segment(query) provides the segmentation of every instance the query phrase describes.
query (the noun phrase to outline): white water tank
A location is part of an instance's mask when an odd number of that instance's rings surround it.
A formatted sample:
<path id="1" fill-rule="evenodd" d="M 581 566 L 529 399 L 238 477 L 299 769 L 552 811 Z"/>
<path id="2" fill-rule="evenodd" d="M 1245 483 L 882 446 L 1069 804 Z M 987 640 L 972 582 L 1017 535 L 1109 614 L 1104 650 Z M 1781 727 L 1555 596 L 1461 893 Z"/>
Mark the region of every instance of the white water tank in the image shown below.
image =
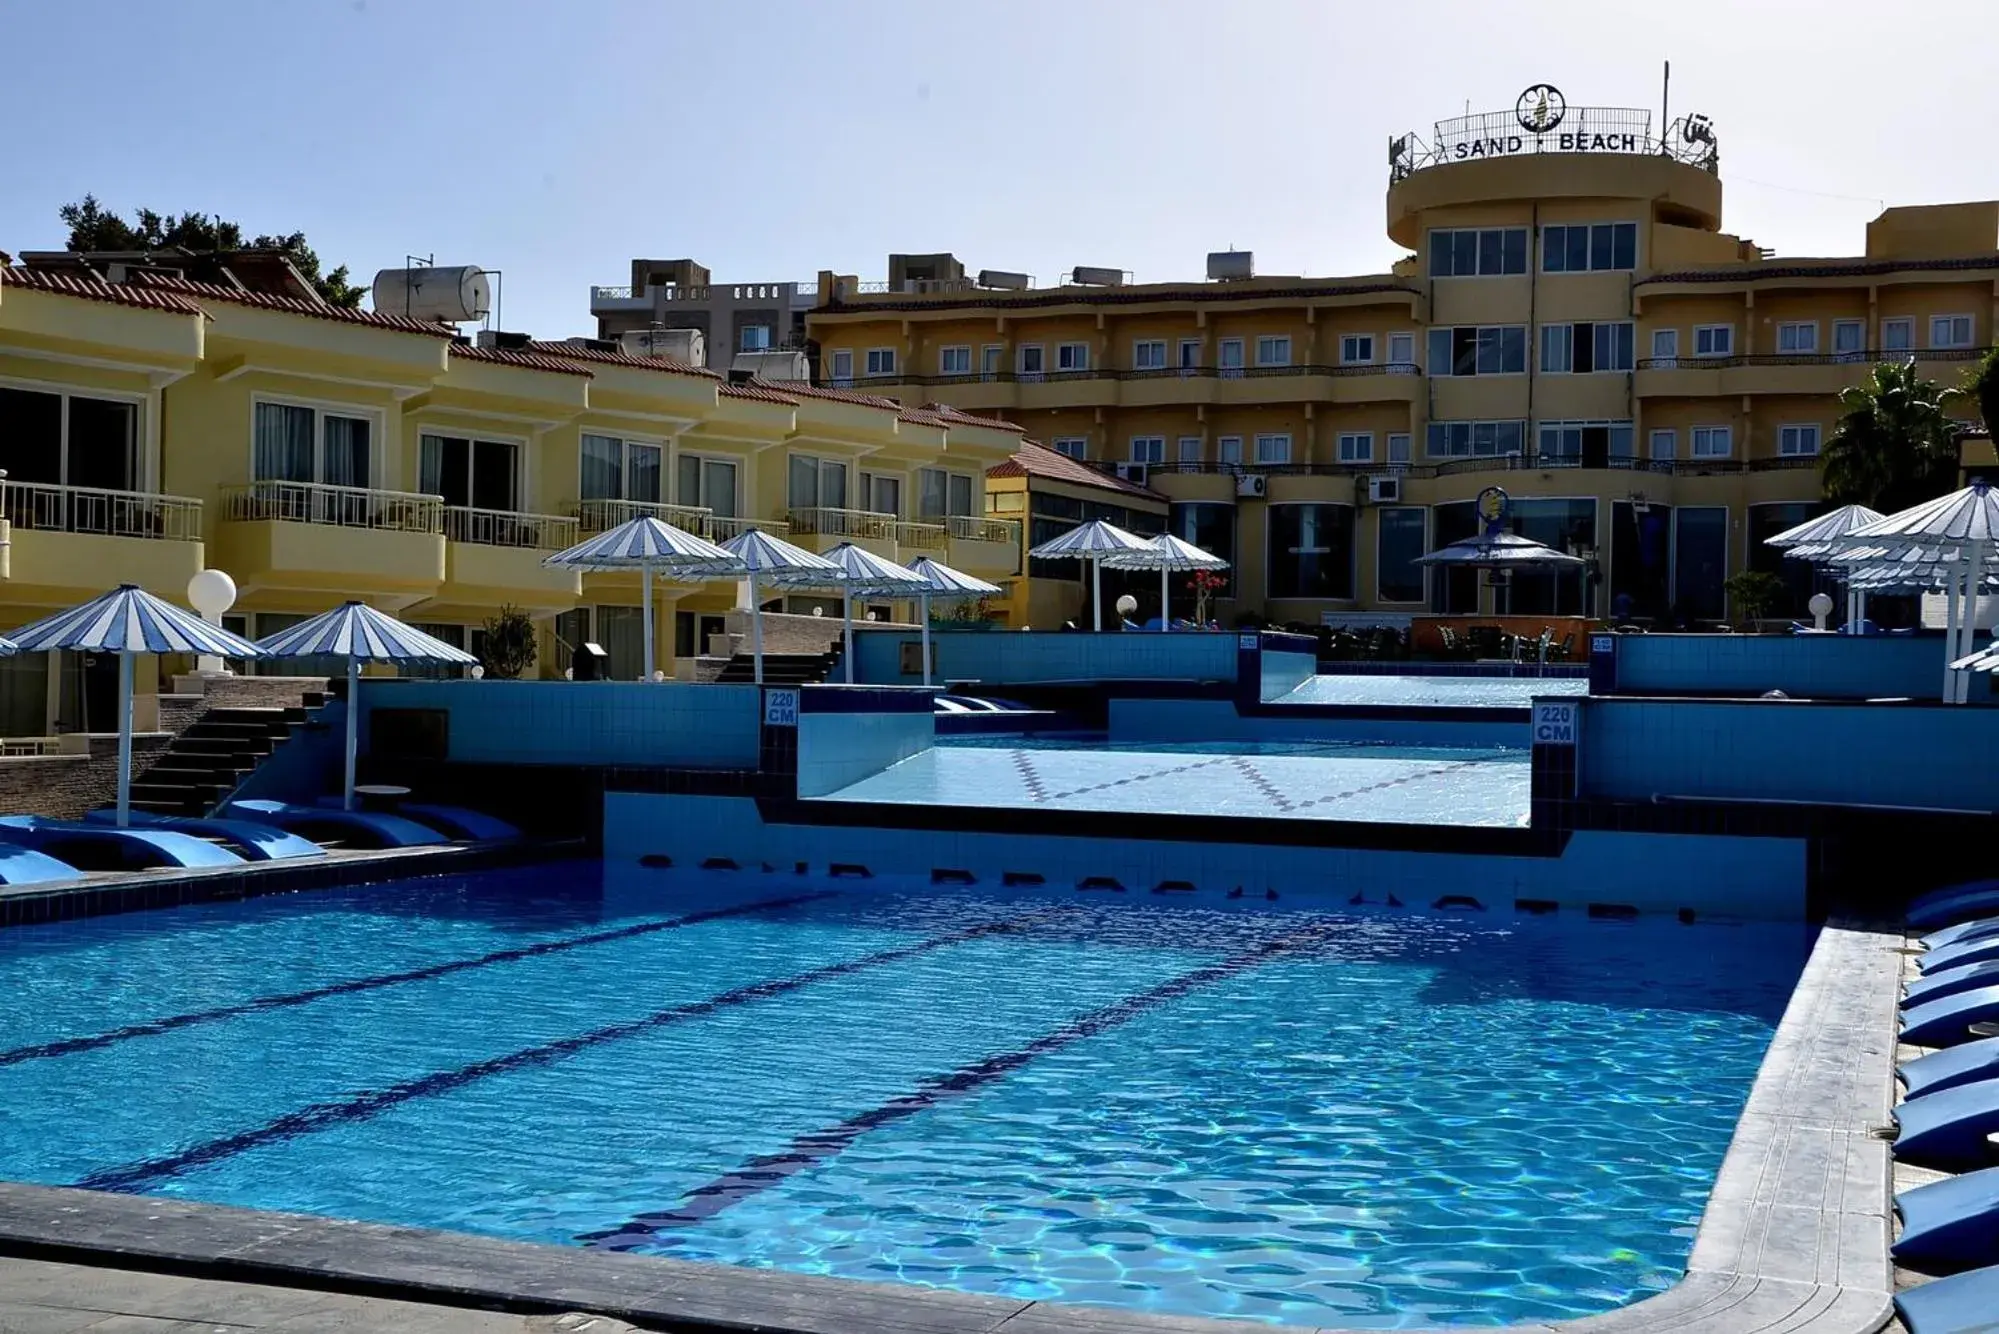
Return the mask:
<path id="1" fill-rule="evenodd" d="M 765 381 L 807 382 L 810 378 L 807 355 L 802 351 L 784 350 L 780 351 L 746 352 L 736 354 L 731 363 L 731 372 L 744 372 Z"/>
<path id="2" fill-rule="evenodd" d="M 699 329 L 644 329 L 626 331 L 619 339 L 621 350 L 629 357 L 673 359 L 697 367 L 706 365 L 705 336 Z"/>
<path id="3" fill-rule="evenodd" d="M 1084 266 L 1077 266 L 1072 273 L 1072 282 L 1076 285 L 1105 286 L 1122 286 L 1125 280 L 1123 271 L 1115 268 Z"/>
<path id="4" fill-rule="evenodd" d="M 1002 290 L 1026 290 L 1030 284 L 1030 275 L 1013 271 L 980 270 L 975 281 L 979 287 Z"/>
<path id="5" fill-rule="evenodd" d="M 379 314 L 406 316 L 423 321 L 457 323 L 484 318 L 491 309 L 490 284 L 486 272 L 475 265 L 405 269 L 387 269 L 377 272 L 372 289 L 372 307 Z"/>

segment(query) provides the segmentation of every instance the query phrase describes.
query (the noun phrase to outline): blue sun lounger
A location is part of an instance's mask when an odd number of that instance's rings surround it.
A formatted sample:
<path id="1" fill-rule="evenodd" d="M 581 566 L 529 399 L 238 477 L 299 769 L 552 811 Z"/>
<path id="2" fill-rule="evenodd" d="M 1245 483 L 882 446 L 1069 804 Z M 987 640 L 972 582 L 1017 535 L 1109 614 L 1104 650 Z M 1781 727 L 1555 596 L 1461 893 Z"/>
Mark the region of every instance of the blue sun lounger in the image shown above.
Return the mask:
<path id="1" fill-rule="evenodd" d="M 243 859 L 225 848 L 181 832 L 137 827 L 119 828 L 83 822 L 48 820 L 40 816 L 0 816 L 0 840 L 26 846 L 69 863 L 103 861 L 107 853 L 120 870 L 159 867 L 193 868 L 241 866 Z"/>
<path id="2" fill-rule="evenodd" d="M 252 821 L 220 818 L 169 816 L 146 812 L 132 812 L 129 817 L 133 825 L 175 831 L 222 842 L 245 859 L 252 861 L 276 860 L 324 855 L 324 849 L 312 842 L 271 825 Z M 115 824 L 115 810 L 101 809 L 85 815 L 87 821 L 108 825 Z"/>
<path id="3" fill-rule="evenodd" d="M 1952 925 L 1971 919 L 1999 914 L 1999 880 L 1984 880 L 1956 886 L 1920 897 L 1912 903 L 1906 915 L 1908 923 L 1922 931 Z"/>
<path id="4" fill-rule="evenodd" d="M 1966 921 L 1931 933 L 1921 938 L 1921 944 L 1927 949 L 1935 949 L 1964 940 L 1988 936 L 1999 935 L 1999 915 Z"/>
<path id="5" fill-rule="evenodd" d="M 1999 1020 L 1999 986 L 1989 986 L 1919 1004 L 1904 1011 L 1901 1041 L 1918 1046 L 1941 1047 L 1957 1045 L 1970 1039 L 1969 1026 L 1975 1023 Z"/>
<path id="6" fill-rule="evenodd" d="M 1935 948 L 1917 958 L 1918 971 L 1926 975 L 1967 965 L 1999 960 L 1999 936 L 1966 938 Z"/>
<path id="7" fill-rule="evenodd" d="M 1999 959 L 1944 969 L 1934 973 L 1927 973 L 1908 984 L 1900 1006 L 1905 1012 L 1918 1005 L 1986 987 L 1999 987 Z"/>
<path id="8" fill-rule="evenodd" d="M 1899 1129 L 1893 1146 L 1896 1159 L 1920 1166 L 1955 1172 L 1967 1172 L 1999 1164 L 1999 1151 L 1987 1142 L 1987 1136 L 1999 1131 L 1999 1083 L 1980 1081 L 1902 1101 L 1894 1111 Z"/>
<path id="9" fill-rule="evenodd" d="M 1989 1078 L 1999 1077 L 1999 1038 L 1986 1038 L 1929 1053 L 1902 1064 L 1897 1071 L 1909 1099 Z"/>
<path id="10" fill-rule="evenodd" d="M 249 799 L 232 802 L 225 809 L 229 815 L 273 825 L 317 840 L 321 835 L 346 842 L 358 841 L 377 848 L 430 846 L 446 842 L 436 831 L 396 815 L 315 807 L 264 799 Z"/>
<path id="11" fill-rule="evenodd" d="M 1999 1266 L 1970 1271 L 1905 1289 L 1895 1296 L 1895 1305 L 1910 1334 L 1992 1334 L 1999 1317 Z"/>
<path id="12" fill-rule="evenodd" d="M 26 847 L 13 844 L 0 844 L 0 885 L 23 885 L 47 883 L 81 878 L 85 873 L 62 861 Z"/>
<path id="13" fill-rule="evenodd" d="M 1892 1250 L 1898 1261 L 1927 1273 L 1950 1273 L 1999 1261 L 1999 1166 L 1967 1173 L 1905 1191 L 1895 1197 L 1896 1206 L 1904 1227 Z M 1991 1313 L 1999 1320 L 1999 1307 Z"/>
<path id="14" fill-rule="evenodd" d="M 427 803 L 397 802 L 392 813 L 429 826 L 453 839 L 488 841 L 514 840 L 521 837 L 520 831 L 506 822 L 471 809 L 457 806 Z M 323 808 L 340 809 L 342 798 L 335 796 L 320 798 L 317 805 Z"/>

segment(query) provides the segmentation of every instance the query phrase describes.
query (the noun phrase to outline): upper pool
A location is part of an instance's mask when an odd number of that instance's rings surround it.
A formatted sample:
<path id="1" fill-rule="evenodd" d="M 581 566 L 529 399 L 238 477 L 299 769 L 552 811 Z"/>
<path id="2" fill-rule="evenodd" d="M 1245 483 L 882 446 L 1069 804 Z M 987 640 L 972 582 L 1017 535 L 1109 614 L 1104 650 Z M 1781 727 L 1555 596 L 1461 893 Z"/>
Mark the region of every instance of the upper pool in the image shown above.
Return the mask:
<path id="1" fill-rule="evenodd" d="M 1455 706 L 1460 707 L 1527 708 L 1534 696 L 1587 695 L 1589 682 L 1581 677 L 1485 676 L 1334 674 L 1313 676 L 1298 687 L 1270 702 L 1281 704 L 1324 704 L 1417 707 Z"/>
<path id="2" fill-rule="evenodd" d="M 1446 916 L 1305 902 L 868 889 L 773 874 L 606 872 L 594 863 L 395 883 L 4 930 L 0 961 L 13 1003 L 0 1012 L 0 1175 L 23 1179 L 1014 1296 L 1319 1325 L 1390 1327 L 1548 1320 L 1609 1310 L 1675 1283 L 1740 1108 L 1810 943 L 1806 928 Z"/>

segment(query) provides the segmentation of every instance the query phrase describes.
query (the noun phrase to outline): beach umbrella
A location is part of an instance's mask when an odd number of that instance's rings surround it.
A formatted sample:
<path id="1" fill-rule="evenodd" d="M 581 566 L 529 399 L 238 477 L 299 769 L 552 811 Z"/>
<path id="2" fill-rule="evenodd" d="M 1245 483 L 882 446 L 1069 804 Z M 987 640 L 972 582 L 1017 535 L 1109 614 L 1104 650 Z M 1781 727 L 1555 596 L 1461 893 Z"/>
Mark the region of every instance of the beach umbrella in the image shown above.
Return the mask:
<path id="1" fill-rule="evenodd" d="M 116 822 L 121 828 L 130 824 L 133 672 L 134 655 L 173 653 L 247 659 L 262 657 L 262 651 L 253 644 L 128 583 L 88 602 L 32 623 L 9 635 L 14 650 L 33 652 L 58 650 L 115 654 L 119 661 L 119 726 Z"/>
<path id="2" fill-rule="evenodd" d="M 930 606 L 932 599 L 959 600 L 997 595 L 1002 592 L 999 586 L 957 570 L 926 555 L 913 561 L 909 568 L 924 581 L 919 593 L 923 668 L 923 685 L 931 685 Z"/>
<path id="3" fill-rule="evenodd" d="M 1029 556 L 1044 559 L 1085 559 L 1091 562 L 1093 630 L 1101 631 L 1101 570 L 1104 559 L 1112 555 L 1150 550 L 1148 541 L 1103 520 L 1093 520 L 1032 549 Z"/>
<path id="4" fill-rule="evenodd" d="M 1993 494 L 1982 479 L 1969 486 L 1853 529 L 1841 543 L 1849 548 L 1878 548 L 1891 557 L 1913 552 L 1953 550 L 1966 554 L 1945 573 L 1947 609 L 1945 630 L 1946 668 L 1943 701 L 1965 703 L 1968 695 L 1968 677 L 1951 665 L 1972 652 L 1975 631 L 1976 590 L 1981 587 L 1986 562 L 1999 560 L 1999 495 Z M 1959 614 L 1960 591 L 1965 599 L 1965 613 Z"/>
<path id="5" fill-rule="evenodd" d="M 1510 532 L 1480 534 L 1454 542 L 1415 559 L 1414 564 L 1427 567 L 1485 569 L 1501 570 L 1570 568 L 1584 566 L 1585 561 L 1539 542 Z"/>
<path id="6" fill-rule="evenodd" d="M 737 560 L 747 578 L 752 619 L 754 680 L 761 685 L 763 678 L 763 643 L 759 587 L 764 584 L 775 588 L 799 587 L 838 588 L 842 579 L 839 567 L 822 557 L 753 527 L 722 545 L 722 549 Z"/>
<path id="7" fill-rule="evenodd" d="M 402 663 L 477 664 L 477 657 L 355 600 L 260 640 L 255 646 L 268 658 L 332 656 L 347 659 L 346 719 L 343 808 L 353 810 L 358 746 L 358 689 L 360 664 L 364 661 Z"/>
<path id="8" fill-rule="evenodd" d="M 922 577 L 865 548 L 847 541 L 825 553 L 825 558 L 840 570 L 839 585 L 843 595 L 843 662 L 845 683 L 853 684 L 853 598 L 855 594 L 897 597 L 917 597 L 924 586 Z"/>
<path id="9" fill-rule="evenodd" d="M 1782 548 L 1831 542 L 1846 537 L 1856 529 L 1877 522 L 1887 516 L 1866 506 L 1855 504 L 1848 504 L 1765 539 L 1765 545 Z"/>
<path id="10" fill-rule="evenodd" d="M 1123 553 L 1106 558 L 1105 562 L 1113 568 L 1135 570 L 1156 569 L 1160 572 L 1161 594 L 1161 632 L 1170 630 L 1169 593 L 1169 573 L 1199 570 L 1215 571 L 1228 568 L 1229 562 L 1166 532 L 1154 538 L 1148 543 L 1149 551 Z"/>
<path id="11" fill-rule="evenodd" d="M 543 559 L 545 566 L 604 572 L 636 568 L 640 571 L 642 592 L 643 680 L 651 681 L 654 670 L 654 647 L 652 577 L 656 573 L 673 582 L 701 582 L 742 577 L 744 566 L 720 546 L 647 515 L 633 519 Z"/>

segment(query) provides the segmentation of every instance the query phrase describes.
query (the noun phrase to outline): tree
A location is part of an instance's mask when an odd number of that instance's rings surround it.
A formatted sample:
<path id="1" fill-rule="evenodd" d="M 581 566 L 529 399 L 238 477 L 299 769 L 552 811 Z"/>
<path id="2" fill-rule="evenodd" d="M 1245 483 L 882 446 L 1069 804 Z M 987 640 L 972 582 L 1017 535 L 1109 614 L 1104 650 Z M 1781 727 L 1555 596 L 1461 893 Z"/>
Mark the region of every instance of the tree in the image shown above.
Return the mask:
<path id="1" fill-rule="evenodd" d="M 1785 584 L 1779 576 L 1767 571 L 1743 570 L 1728 578 L 1724 585 L 1738 622 L 1749 625 L 1764 618 L 1786 592 Z"/>
<path id="2" fill-rule="evenodd" d="M 496 679 L 516 679 L 535 663 L 537 652 L 536 633 L 531 619 L 517 607 L 506 604 L 498 613 L 484 622 L 484 641 L 480 656 L 487 676 Z"/>
<path id="3" fill-rule="evenodd" d="M 1999 347 L 1988 351 L 1985 356 L 1967 376 L 1962 392 L 1976 400 L 1986 429 L 1999 437 Z"/>
<path id="4" fill-rule="evenodd" d="M 1949 492 L 1956 484 L 1957 461 L 1956 430 L 1945 409 L 1961 391 L 1943 388 L 1918 374 L 1913 358 L 1902 364 L 1883 363 L 1873 367 L 1865 383 L 1845 388 L 1839 395 L 1840 416 L 1822 453 L 1820 463 L 1824 498 L 1832 504 L 1860 503 L 1890 513 Z"/>
<path id="5" fill-rule="evenodd" d="M 292 264 L 329 303 L 350 309 L 358 306 L 365 289 L 348 282 L 349 268 L 343 265 L 322 276 L 319 258 L 301 231 L 285 235 L 258 235 L 246 241 L 240 224 L 194 211 L 171 216 L 148 209 L 135 210 L 135 223 L 129 223 L 88 194 L 81 201 L 62 205 L 58 216 L 69 228 L 68 248 L 73 251 L 139 251 L 180 248 L 199 253 L 252 249 L 283 250 Z"/>

